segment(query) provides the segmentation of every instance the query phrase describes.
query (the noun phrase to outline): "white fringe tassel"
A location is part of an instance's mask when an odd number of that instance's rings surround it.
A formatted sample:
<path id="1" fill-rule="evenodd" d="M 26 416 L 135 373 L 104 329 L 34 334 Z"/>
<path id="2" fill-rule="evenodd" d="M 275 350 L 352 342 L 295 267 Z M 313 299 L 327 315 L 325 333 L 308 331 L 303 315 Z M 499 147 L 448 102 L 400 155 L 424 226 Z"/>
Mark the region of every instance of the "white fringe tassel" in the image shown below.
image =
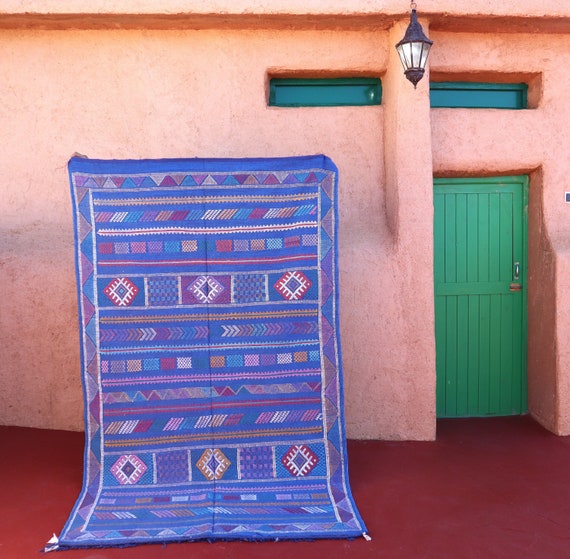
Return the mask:
<path id="1" fill-rule="evenodd" d="M 44 548 L 44 552 L 46 553 L 57 550 L 59 546 L 59 540 L 56 534 L 54 533 L 52 537 L 47 543 L 46 547 Z"/>

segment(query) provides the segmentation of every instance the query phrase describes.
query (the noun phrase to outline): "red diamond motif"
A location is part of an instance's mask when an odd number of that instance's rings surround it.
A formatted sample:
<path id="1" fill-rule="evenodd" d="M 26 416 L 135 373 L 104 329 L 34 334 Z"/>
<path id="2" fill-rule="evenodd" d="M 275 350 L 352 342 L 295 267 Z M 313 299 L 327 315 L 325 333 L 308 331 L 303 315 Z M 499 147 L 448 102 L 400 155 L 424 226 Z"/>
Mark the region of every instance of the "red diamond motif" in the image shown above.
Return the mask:
<path id="1" fill-rule="evenodd" d="M 315 468 L 319 461 L 318 458 L 307 445 L 293 445 L 281 459 L 282 463 L 292 476 L 297 477 L 302 477 L 307 475 Z"/>
<path id="2" fill-rule="evenodd" d="M 128 306 L 132 303 L 139 291 L 138 287 L 128 278 L 115 278 L 107 285 L 104 291 L 108 298 L 112 301 L 115 306 Z"/>
<path id="3" fill-rule="evenodd" d="M 300 271 L 291 271 L 282 275 L 278 281 L 274 285 L 275 289 L 281 294 L 283 298 L 290 301 L 293 300 L 301 300 L 312 285 L 312 282 Z"/>

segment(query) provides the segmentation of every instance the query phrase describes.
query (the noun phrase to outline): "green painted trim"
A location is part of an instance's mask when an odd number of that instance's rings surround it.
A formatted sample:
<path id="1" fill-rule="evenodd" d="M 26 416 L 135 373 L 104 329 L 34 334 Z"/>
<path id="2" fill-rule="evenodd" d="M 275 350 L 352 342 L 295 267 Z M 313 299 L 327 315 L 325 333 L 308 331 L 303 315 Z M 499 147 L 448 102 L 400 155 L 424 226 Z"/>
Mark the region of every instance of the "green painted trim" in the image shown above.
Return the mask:
<path id="1" fill-rule="evenodd" d="M 465 192 L 465 185 L 468 185 L 473 191 L 490 192 L 502 192 L 515 190 L 521 183 L 521 176 L 501 176 L 497 177 L 467 178 L 434 178 L 434 192 L 461 193 Z M 489 185 L 495 185 L 494 189 L 489 189 Z"/>
<path id="2" fill-rule="evenodd" d="M 281 107 L 312 107 L 351 106 L 372 106 L 381 104 L 382 90 L 380 78 L 370 78 L 356 77 L 357 78 L 305 79 L 281 78 L 272 78 L 270 82 L 269 105 Z"/>
<path id="3" fill-rule="evenodd" d="M 528 85 L 524 83 L 494 83 L 472 82 L 430 82 L 430 102 L 432 108 L 476 108 L 515 109 L 526 109 L 528 105 Z"/>
<path id="4" fill-rule="evenodd" d="M 526 178 L 527 184 L 529 179 L 525 176 L 515 175 L 506 175 L 505 176 L 479 177 L 444 178 L 434 178 L 434 183 L 436 186 L 454 184 L 458 185 L 473 184 L 500 184 L 504 183 L 511 184 L 521 184 L 522 180 Z"/>

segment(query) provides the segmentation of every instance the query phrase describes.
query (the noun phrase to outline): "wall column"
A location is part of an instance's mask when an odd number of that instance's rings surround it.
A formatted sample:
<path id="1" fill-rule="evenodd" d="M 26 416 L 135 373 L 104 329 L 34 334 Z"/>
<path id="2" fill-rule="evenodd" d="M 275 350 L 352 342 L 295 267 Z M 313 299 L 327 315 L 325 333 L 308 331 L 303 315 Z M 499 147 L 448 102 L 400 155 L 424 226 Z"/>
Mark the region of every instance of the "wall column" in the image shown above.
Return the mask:
<path id="1" fill-rule="evenodd" d="M 399 306 L 400 319 L 397 324 L 400 352 L 397 374 L 402 378 L 406 393 L 397 395 L 403 403 L 402 432 L 412 439 L 434 440 L 436 431 L 435 398 L 435 346 L 433 276 L 433 173 L 428 70 L 416 88 L 405 78 L 399 58 L 394 46 L 404 35 L 409 19 L 394 24 L 389 33 L 389 58 L 387 72 L 383 79 L 385 185 L 386 191 L 386 217 L 393 243 L 392 250 L 401 281 L 393 295 Z M 428 23 L 422 20 L 423 30 L 428 31 Z"/>

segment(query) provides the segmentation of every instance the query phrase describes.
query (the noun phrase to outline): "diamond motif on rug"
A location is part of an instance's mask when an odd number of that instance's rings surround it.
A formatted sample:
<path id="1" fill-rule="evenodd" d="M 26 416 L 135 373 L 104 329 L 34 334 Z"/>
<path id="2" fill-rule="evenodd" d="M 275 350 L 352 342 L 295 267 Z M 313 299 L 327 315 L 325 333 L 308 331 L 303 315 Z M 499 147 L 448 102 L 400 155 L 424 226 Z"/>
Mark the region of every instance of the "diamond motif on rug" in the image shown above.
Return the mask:
<path id="1" fill-rule="evenodd" d="M 211 303 L 217 299 L 220 294 L 224 291 L 225 287 L 212 276 L 200 276 L 186 288 L 191 291 L 198 300 L 203 303 Z"/>
<path id="2" fill-rule="evenodd" d="M 282 458 L 281 461 L 287 470 L 295 477 L 300 477 L 308 475 L 316 466 L 319 461 L 318 457 L 314 454 L 308 446 L 304 445 L 293 445 Z"/>
<path id="3" fill-rule="evenodd" d="M 136 484 L 145 472 L 146 472 L 147 468 L 146 464 L 139 458 L 135 455 L 122 455 L 113 465 L 111 468 L 111 472 L 113 475 L 121 485 L 131 484 Z"/>
<path id="4" fill-rule="evenodd" d="M 230 460 L 225 455 L 220 449 L 209 449 L 205 450 L 196 464 L 197 467 L 200 471 L 209 481 L 221 479 L 231 464 Z"/>
<path id="5" fill-rule="evenodd" d="M 292 271 L 284 274 L 279 279 L 274 285 L 275 289 L 281 294 L 284 299 L 289 300 L 301 300 L 312 285 L 312 283 L 301 271 Z"/>
<path id="6" fill-rule="evenodd" d="M 104 292 L 107 297 L 112 301 L 115 306 L 129 306 L 133 301 L 139 291 L 138 287 L 127 278 L 115 278 L 105 287 Z"/>

